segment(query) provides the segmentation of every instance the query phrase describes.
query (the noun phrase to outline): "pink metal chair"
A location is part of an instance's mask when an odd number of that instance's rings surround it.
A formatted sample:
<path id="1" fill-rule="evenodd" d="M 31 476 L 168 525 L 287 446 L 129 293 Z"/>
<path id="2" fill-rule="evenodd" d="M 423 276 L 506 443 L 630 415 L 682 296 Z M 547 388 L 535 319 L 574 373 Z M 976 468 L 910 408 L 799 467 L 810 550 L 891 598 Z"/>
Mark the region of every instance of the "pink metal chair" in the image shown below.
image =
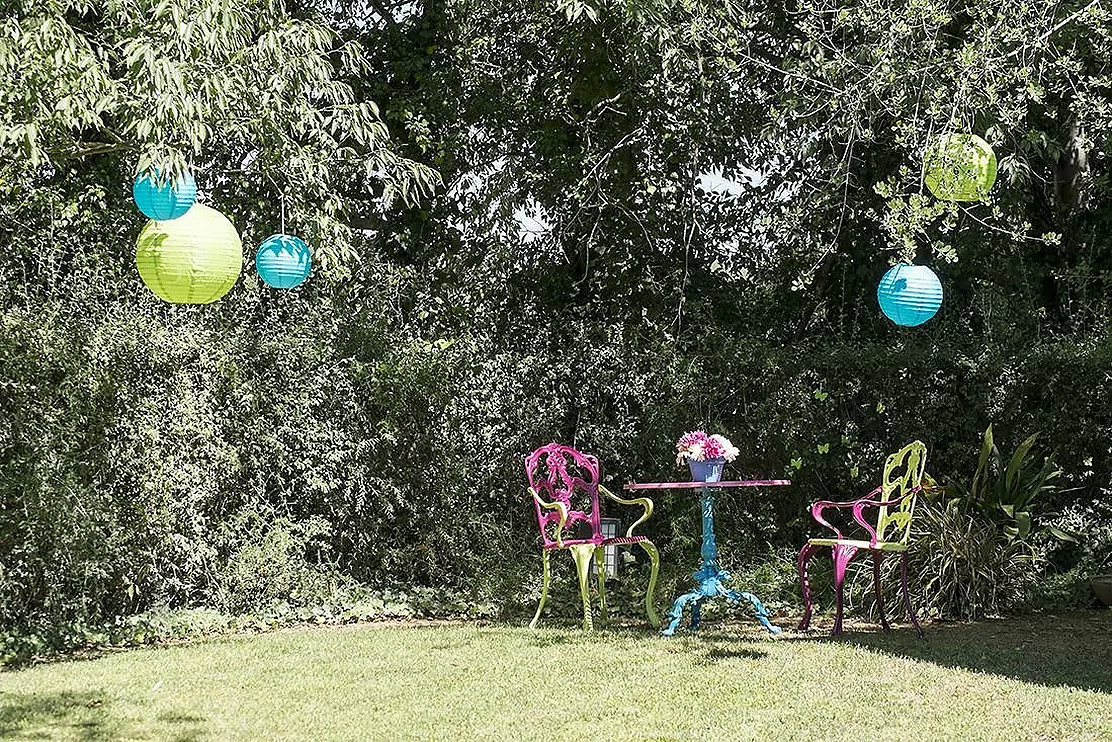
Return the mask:
<path id="1" fill-rule="evenodd" d="M 542 536 L 543 584 L 539 605 L 530 627 L 535 628 L 541 616 L 547 597 L 550 581 L 550 552 L 567 548 L 575 561 L 583 607 L 583 623 L 586 630 L 593 630 L 588 581 L 591 558 L 595 558 L 601 607 L 604 617 L 606 609 L 604 548 L 611 545 L 637 544 L 645 550 L 651 561 L 651 571 L 645 606 L 650 623 L 657 628 L 661 623 L 654 607 L 653 598 L 659 567 L 659 552 L 647 537 L 633 535 L 634 529 L 649 518 L 653 511 L 653 502 L 647 498 L 621 499 L 600 484 L 600 471 L 597 457 L 554 443 L 535 449 L 525 460 L 526 472 Z M 622 505 L 641 505 L 644 510 L 642 516 L 631 525 L 623 537 L 605 538 L 601 530 L 599 503 L 599 492 Z"/>
<path id="2" fill-rule="evenodd" d="M 915 441 L 888 457 L 883 472 L 882 485 L 863 498 L 848 502 L 819 501 L 812 505 L 811 512 L 815 521 L 836 533 L 834 538 L 811 538 L 799 553 L 798 567 L 805 608 L 798 630 L 805 630 L 809 627 L 812 611 L 811 591 L 808 576 L 808 562 L 820 547 L 831 547 L 835 570 L 836 616 L 832 634 L 837 636 L 842 630 L 843 606 L 843 585 L 846 568 L 858 551 L 864 549 L 872 553 L 874 589 L 882 627 L 887 632 L 890 628 L 885 613 L 880 581 L 882 560 L 889 553 L 899 553 L 901 557 L 901 583 L 905 606 L 919 638 L 924 636 L 910 599 L 907 580 L 907 549 L 917 494 L 922 488 L 927 450 L 923 442 Z M 864 528 L 870 537 L 866 540 L 846 539 L 840 530 L 822 518 L 825 508 L 852 508 L 854 520 Z M 875 527 L 863 518 L 866 508 L 878 508 Z"/>

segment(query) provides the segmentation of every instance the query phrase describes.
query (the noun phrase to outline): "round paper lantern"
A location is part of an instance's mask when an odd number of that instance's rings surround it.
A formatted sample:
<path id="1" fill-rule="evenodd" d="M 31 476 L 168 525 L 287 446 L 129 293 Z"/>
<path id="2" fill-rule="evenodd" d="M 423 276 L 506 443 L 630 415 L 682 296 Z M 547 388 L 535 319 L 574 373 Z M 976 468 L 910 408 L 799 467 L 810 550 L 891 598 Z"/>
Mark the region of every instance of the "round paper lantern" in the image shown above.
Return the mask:
<path id="1" fill-rule="evenodd" d="M 159 183 L 157 170 L 154 174 L 139 174 L 133 182 L 133 198 L 140 211 L 149 218 L 156 220 L 172 220 L 182 217 L 194 203 L 197 191 L 196 182 L 187 170 L 175 180 Z"/>
<path id="2" fill-rule="evenodd" d="M 257 251 L 255 258 L 256 269 L 261 279 L 271 287 L 282 289 L 291 289 L 301 284 L 308 277 L 311 266 L 310 250 L 306 243 L 296 236 L 284 234 L 275 234 L 263 241 Z"/>
<path id="3" fill-rule="evenodd" d="M 170 221 L 150 221 L 145 225 L 137 241 L 136 264 L 144 283 L 157 295 L 168 302 L 186 304 L 206 304 L 216 301 L 226 294 L 238 279 L 242 262 L 242 249 L 240 237 L 229 220 L 219 212 L 201 204 L 194 204 L 184 216 Z"/>
<path id="4" fill-rule="evenodd" d="M 986 198 L 995 181 L 997 173 L 997 159 L 990 145 L 977 135 L 956 133 L 941 136 L 926 153 L 924 159 L 925 183 L 933 195 L 940 200 L 955 201 L 977 201 Z"/>
<path id="5" fill-rule="evenodd" d="M 942 302 L 943 292 L 940 281 L 935 273 L 928 267 L 919 265 L 899 264 L 888 270 L 881 280 L 877 290 L 877 297 L 883 313 L 896 324 L 903 326 L 917 326 L 931 319 L 937 312 Z"/>

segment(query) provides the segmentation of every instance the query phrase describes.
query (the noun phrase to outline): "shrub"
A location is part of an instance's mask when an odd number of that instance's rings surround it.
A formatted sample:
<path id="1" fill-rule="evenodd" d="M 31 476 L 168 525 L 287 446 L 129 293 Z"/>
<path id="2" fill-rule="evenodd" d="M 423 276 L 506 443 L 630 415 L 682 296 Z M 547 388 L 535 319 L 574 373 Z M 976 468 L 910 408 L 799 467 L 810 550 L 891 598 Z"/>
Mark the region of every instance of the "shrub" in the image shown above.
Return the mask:
<path id="1" fill-rule="evenodd" d="M 1005 462 L 994 440 L 992 425 L 985 432 L 976 470 L 969 485 L 956 480 L 946 486 L 947 507 L 962 508 L 974 512 L 981 518 L 999 525 L 1010 540 L 1026 540 L 1032 533 L 1033 519 L 1044 505 L 1045 496 L 1055 490 L 1054 482 L 1063 472 L 1055 465 L 1053 455 L 1045 456 L 1039 464 L 1034 448 L 1038 434 L 1032 435 L 1023 441 Z M 1071 540 L 1071 536 L 1053 526 L 1048 526 L 1049 532 L 1060 539 Z"/>
<path id="2" fill-rule="evenodd" d="M 928 501 L 918 504 L 914 523 L 914 541 L 909 554 L 909 567 L 914 604 L 928 616 L 966 620 L 1004 614 L 1027 603 L 1042 566 L 1040 555 L 1026 541 L 1012 539 L 995 524 L 950 503 Z M 898 579 L 898 559 L 890 559 L 887 564 L 889 581 L 894 584 Z"/>
<path id="3" fill-rule="evenodd" d="M 1091 586 L 1092 577 L 1112 573 L 1112 508 L 1104 492 L 1104 498 L 1088 503 L 1075 503 L 1054 519 L 1055 526 L 1066 532 L 1076 534 L 1076 538 L 1066 542 L 1048 539 L 1045 545 L 1049 553 L 1049 562 L 1058 570 L 1047 575 L 1036 588 L 1035 603 L 1040 607 L 1073 609 L 1098 606 L 1099 602 Z"/>
<path id="4" fill-rule="evenodd" d="M 314 517 L 302 522 L 294 522 L 287 518 L 270 516 L 252 510 L 244 513 L 234 522 L 225 527 L 226 539 L 234 547 L 227 559 L 220 562 L 214 580 L 214 602 L 221 610 L 236 613 L 258 610 L 280 600 L 294 606 L 319 604 L 328 601 L 346 581 L 328 555 L 331 527 L 323 518 Z"/>

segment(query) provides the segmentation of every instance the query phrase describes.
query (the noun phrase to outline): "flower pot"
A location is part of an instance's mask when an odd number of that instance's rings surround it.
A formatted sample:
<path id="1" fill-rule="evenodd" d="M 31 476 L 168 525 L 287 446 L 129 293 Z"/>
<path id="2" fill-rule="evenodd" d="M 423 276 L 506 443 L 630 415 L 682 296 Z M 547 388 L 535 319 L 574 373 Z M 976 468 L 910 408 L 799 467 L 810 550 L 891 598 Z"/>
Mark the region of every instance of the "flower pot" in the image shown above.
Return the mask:
<path id="1" fill-rule="evenodd" d="M 717 482 L 721 481 L 723 469 L 725 463 L 725 459 L 711 459 L 703 461 L 698 461 L 691 459 L 687 459 L 692 476 L 692 481 L 703 482 Z"/>
<path id="2" fill-rule="evenodd" d="M 1112 574 L 1095 577 L 1092 581 L 1091 585 L 1099 600 L 1106 606 L 1112 606 Z"/>

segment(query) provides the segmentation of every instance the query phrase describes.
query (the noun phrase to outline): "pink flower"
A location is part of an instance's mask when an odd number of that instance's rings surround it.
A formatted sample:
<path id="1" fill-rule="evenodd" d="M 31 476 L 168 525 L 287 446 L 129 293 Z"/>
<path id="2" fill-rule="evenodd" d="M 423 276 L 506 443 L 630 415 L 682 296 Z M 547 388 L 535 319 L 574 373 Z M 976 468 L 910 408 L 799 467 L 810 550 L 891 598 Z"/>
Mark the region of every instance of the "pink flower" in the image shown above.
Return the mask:
<path id="1" fill-rule="evenodd" d="M 721 453 L 720 457 L 724 459 L 728 462 L 732 462 L 738 457 L 739 453 L 738 448 L 722 435 L 715 434 L 710 436 L 708 440 L 712 442 L 721 449 Z"/>
<path id="2" fill-rule="evenodd" d="M 702 429 L 685 433 L 676 444 L 677 456 L 677 465 L 682 465 L 687 460 L 702 461 L 714 459 L 722 459 L 728 462 L 734 461 L 739 453 L 738 449 L 727 439 L 719 434 L 709 435 Z"/>
<path id="3" fill-rule="evenodd" d="M 706 432 L 702 430 L 697 430 L 685 433 L 676 444 L 677 456 L 676 460 L 678 465 L 682 465 L 686 459 L 691 459 L 697 461 L 702 461 L 706 458 L 704 448 L 709 438 Z"/>
<path id="4" fill-rule="evenodd" d="M 691 448 L 697 444 L 705 442 L 708 438 L 707 432 L 700 430 L 684 433 L 677 443 L 677 451 L 682 451 Z"/>
<path id="5" fill-rule="evenodd" d="M 719 441 L 712 437 L 708 437 L 707 441 L 704 444 L 704 452 L 706 459 L 722 459 L 725 457 L 726 449 Z"/>

